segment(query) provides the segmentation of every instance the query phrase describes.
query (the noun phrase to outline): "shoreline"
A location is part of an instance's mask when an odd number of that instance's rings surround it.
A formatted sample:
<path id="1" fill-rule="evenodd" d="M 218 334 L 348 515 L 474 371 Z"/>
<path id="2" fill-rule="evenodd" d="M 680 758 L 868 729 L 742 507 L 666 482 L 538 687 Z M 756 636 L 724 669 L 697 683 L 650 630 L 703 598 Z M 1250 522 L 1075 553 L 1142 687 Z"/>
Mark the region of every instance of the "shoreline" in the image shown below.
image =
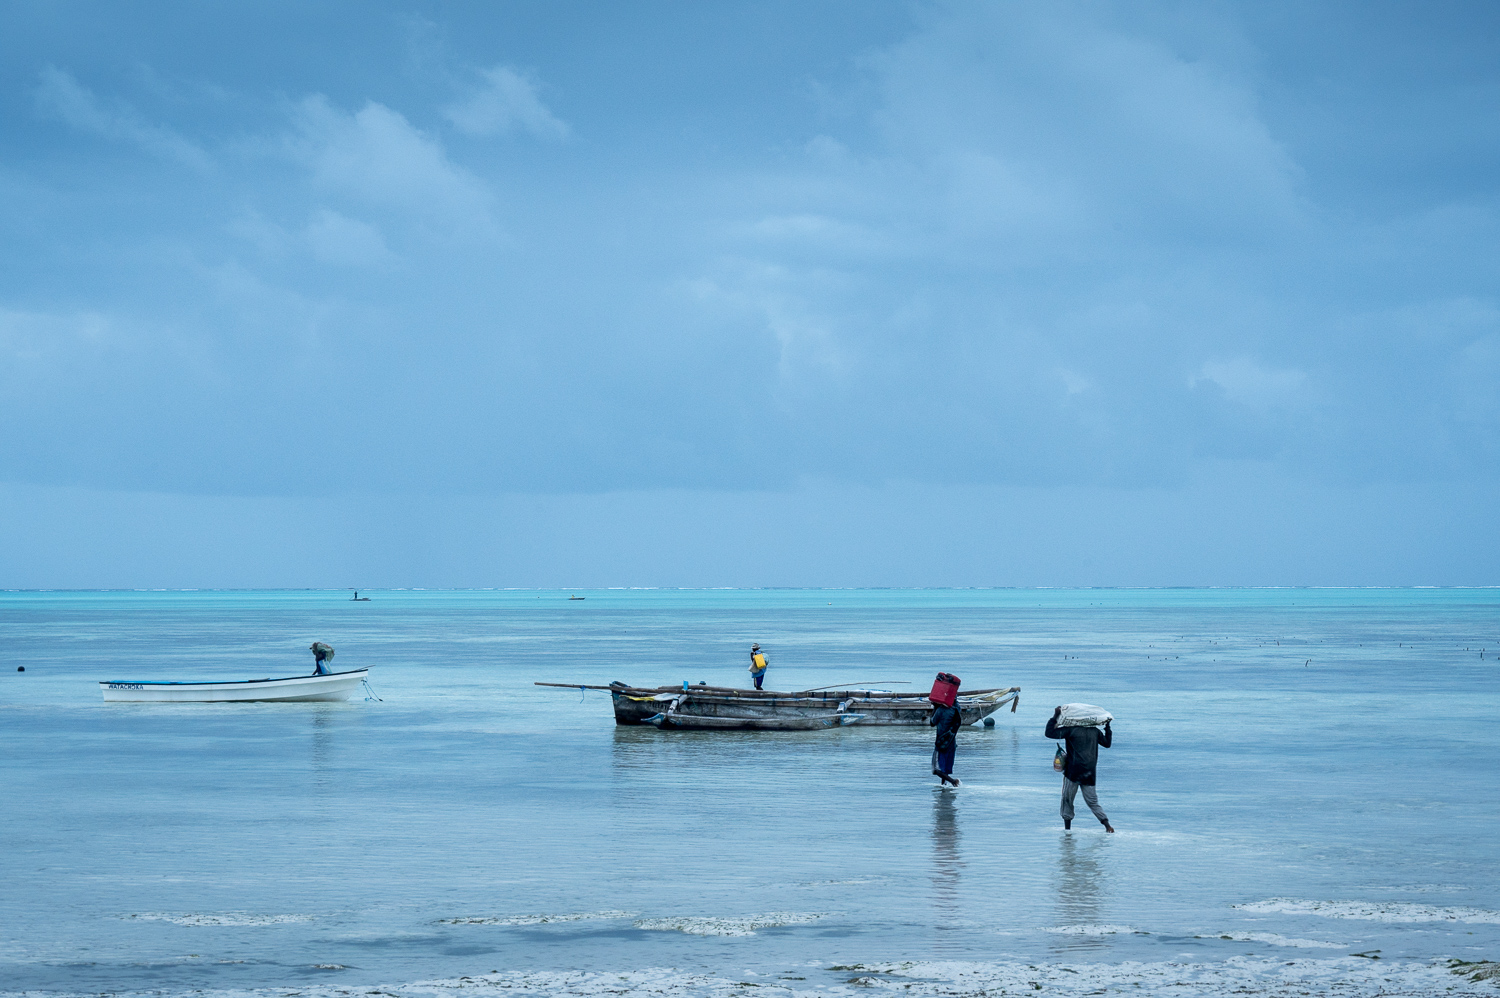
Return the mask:
<path id="1" fill-rule="evenodd" d="M 1236 955 L 1217 962 L 1024 963 L 1013 961 L 916 961 L 842 965 L 806 964 L 769 972 L 744 970 L 734 974 L 656 968 L 622 971 L 502 971 L 389 985 L 343 983 L 339 972 L 351 969 L 335 965 L 309 966 L 307 983 L 250 988 L 143 988 L 81 992 L 46 990 L 0 991 L 0 998 L 79 998 L 104 994 L 120 998 L 162 998 L 179 994 L 208 998 L 327 998 L 356 994 L 404 998 L 442 998 L 456 994 L 594 998 L 719 998 L 798 998 L 869 995 L 872 989 L 914 998 L 986 997 L 1037 993 L 1076 996 L 1122 991 L 1138 995 L 1245 996 L 1443 995 L 1459 998 L 1494 995 L 1500 982 L 1500 964 L 1487 961 L 1465 962 L 1451 959 L 1428 962 L 1350 956 L 1285 960 Z"/>

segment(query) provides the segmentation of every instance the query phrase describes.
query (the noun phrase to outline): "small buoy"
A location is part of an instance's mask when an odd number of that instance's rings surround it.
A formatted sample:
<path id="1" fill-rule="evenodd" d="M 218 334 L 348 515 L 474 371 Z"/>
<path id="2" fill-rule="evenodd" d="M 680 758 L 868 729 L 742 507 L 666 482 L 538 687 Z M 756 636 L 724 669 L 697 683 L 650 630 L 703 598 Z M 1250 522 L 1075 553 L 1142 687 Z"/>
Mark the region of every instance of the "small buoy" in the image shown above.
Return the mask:
<path id="1" fill-rule="evenodd" d="M 989 728 L 995 727 L 995 721 L 993 717 L 986 717 L 983 722 L 984 727 Z"/>
<path id="2" fill-rule="evenodd" d="M 24 666 L 18 666 L 17 669 L 18 672 L 24 672 L 25 670 Z"/>

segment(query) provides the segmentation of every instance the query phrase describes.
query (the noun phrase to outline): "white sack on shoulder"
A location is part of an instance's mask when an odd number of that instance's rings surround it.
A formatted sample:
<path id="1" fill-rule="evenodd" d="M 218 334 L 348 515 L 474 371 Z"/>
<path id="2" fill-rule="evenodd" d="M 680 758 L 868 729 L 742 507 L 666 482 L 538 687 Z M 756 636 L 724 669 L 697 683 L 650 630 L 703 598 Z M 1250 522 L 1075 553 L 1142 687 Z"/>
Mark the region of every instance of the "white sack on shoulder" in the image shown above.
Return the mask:
<path id="1" fill-rule="evenodd" d="M 1059 727 L 1080 726 L 1101 726 L 1106 722 L 1112 720 L 1112 715 L 1101 707 L 1080 703 L 1071 703 L 1062 706 L 1061 714 L 1057 722 Z"/>

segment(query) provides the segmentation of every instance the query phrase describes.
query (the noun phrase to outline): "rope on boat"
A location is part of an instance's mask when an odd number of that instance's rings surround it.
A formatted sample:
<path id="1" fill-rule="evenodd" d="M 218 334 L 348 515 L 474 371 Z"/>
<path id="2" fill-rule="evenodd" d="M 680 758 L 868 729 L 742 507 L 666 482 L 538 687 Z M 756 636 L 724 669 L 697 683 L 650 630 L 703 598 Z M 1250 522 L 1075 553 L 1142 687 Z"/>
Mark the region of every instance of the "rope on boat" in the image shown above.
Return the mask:
<path id="1" fill-rule="evenodd" d="M 362 684 L 368 693 L 365 699 L 366 703 L 373 699 L 373 700 L 383 702 L 383 699 L 376 695 L 375 692 L 367 679 L 362 680 Z"/>
<path id="2" fill-rule="evenodd" d="M 608 693 L 613 692 L 607 687 L 603 687 L 581 684 L 552 684 L 536 683 L 533 685 L 545 685 L 556 686 L 564 688 L 576 688 L 580 690 L 580 703 L 585 702 L 587 693 L 591 691 L 596 691 Z M 651 699 L 649 698 L 632 698 L 635 699 Z"/>
<path id="3" fill-rule="evenodd" d="M 817 692 L 836 689 L 863 692 L 889 692 L 864 687 L 856 683 L 839 683 L 800 692 Z M 862 681 L 866 682 L 879 682 L 888 685 L 911 685 L 910 681 L 895 681 L 884 680 L 880 681 Z"/>

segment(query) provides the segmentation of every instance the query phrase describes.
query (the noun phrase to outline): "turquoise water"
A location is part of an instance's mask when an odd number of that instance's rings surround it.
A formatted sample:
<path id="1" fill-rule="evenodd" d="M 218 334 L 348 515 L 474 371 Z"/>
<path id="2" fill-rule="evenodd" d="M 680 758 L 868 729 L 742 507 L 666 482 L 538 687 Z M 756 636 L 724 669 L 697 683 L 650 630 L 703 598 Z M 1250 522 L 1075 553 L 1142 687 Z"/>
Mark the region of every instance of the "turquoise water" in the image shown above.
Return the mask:
<path id="1" fill-rule="evenodd" d="M 1017 962 L 1016 966 L 1245 965 L 1244 961 L 1406 961 L 1500 957 L 1500 739 L 1496 739 L 1500 590 L 676 590 L 538 591 L 371 591 L 365 604 L 338 592 L 16 592 L 0 594 L 0 991 L 396 987 L 426 978 L 675 967 L 706 974 L 773 975 L 879 961 Z M 1021 685 L 1019 711 L 959 735 L 957 792 L 933 789 L 927 730 L 849 728 L 809 733 L 691 733 L 615 728 L 606 694 L 534 687 L 532 681 L 743 684 L 750 642 L 770 652 L 769 688 L 794 689 L 849 682 L 925 690 L 936 670 L 958 673 L 967 687 Z M 234 678 L 310 673 L 313 639 L 337 647 L 336 669 L 369 667 L 378 700 L 282 705 L 103 704 L 97 680 Z M 1120 832 L 1108 837 L 1083 809 L 1070 835 L 1061 831 L 1045 721 L 1055 703 L 1101 703 L 1117 716 L 1115 747 L 1101 752 L 1100 798 Z"/>

